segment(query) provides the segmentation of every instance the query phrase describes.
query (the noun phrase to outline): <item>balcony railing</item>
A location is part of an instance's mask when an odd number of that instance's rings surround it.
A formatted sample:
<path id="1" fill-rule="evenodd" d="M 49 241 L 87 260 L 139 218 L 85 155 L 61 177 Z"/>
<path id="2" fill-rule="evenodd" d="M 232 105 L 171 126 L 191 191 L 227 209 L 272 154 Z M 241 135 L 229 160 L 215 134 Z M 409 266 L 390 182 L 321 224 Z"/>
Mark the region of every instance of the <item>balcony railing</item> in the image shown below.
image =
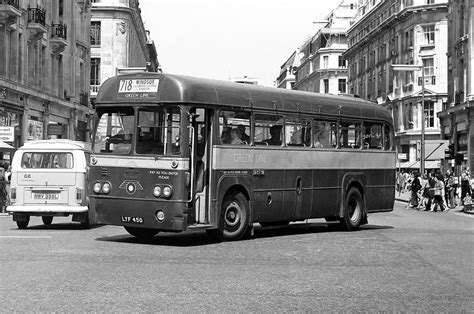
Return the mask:
<path id="1" fill-rule="evenodd" d="M 0 5 L 10 5 L 18 9 L 20 9 L 19 4 L 19 0 L 0 0 Z"/>
<path id="2" fill-rule="evenodd" d="M 29 6 L 27 11 L 28 13 L 28 23 L 35 23 L 40 24 L 44 26 L 47 24 L 45 22 L 46 10 L 40 7 L 35 8 L 31 8 Z"/>
<path id="3" fill-rule="evenodd" d="M 52 32 L 51 37 L 58 37 L 67 40 L 67 25 L 61 22 L 57 23 L 59 24 L 55 24 L 53 23 L 51 24 L 52 28 Z"/>
<path id="4" fill-rule="evenodd" d="M 90 85 L 90 92 L 91 96 L 96 96 L 99 90 L 100 86 L 101 85 Z"/>
<path id="5" fill-rule="evenodd" d="M 425 76 L 425 85 L 436 85 L 436 76 L 434 75 L 430 76 Z M 418 77 L 418 86 L 421 86 L 422 84 L 422 77 Z"/>

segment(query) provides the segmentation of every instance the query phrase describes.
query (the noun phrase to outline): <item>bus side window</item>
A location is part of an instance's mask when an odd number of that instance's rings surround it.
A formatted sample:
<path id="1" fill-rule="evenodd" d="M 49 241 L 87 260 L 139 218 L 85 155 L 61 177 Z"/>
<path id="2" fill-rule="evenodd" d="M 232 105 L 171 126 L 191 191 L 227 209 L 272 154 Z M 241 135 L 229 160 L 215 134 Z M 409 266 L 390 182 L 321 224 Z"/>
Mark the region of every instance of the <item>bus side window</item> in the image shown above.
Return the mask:
<path id="1" fill-rule="evenodd" d="M 373 149 L 382 150 L 383 148 L 382 125 L 383 124 L 377 123 L 366 122 L 364 125 L 363 137 L 364 139 L 364 148 L 367 149 Z"/>

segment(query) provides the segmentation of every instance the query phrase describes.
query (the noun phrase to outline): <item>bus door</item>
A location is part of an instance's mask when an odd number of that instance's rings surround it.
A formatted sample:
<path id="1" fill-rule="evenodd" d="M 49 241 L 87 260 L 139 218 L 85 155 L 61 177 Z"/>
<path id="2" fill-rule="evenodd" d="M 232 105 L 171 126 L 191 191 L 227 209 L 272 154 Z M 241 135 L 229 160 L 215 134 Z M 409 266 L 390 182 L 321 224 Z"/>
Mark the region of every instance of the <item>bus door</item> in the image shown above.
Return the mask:
<path id="1" fill-rule="evenodd" d="M 191 160 L 193 172 L 193 190 L 191 194 L 194 211 L 195 223 L 209 223 L 209 212 L 208 214 L 210 189 L 209 183 L 210 181 L 210 162 L 211 132 L 212 110 L 205 108 L 195 108 L 197 107 L 191 109 L 193 133 L 193 137 L 192 141 L 193 145 Z"/>

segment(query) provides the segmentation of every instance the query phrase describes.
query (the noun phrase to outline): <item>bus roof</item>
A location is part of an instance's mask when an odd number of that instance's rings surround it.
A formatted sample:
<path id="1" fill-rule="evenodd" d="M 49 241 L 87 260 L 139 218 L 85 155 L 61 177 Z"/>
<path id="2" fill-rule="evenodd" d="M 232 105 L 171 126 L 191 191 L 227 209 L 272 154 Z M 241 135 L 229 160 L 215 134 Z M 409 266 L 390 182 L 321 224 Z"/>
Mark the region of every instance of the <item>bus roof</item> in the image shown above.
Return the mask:
<path id="1" fill-rule="evenodd" d="M 193 103 L 229 106 L 236 106 L 244 108 L 263 109 L 285 112 L 293 112 L 354 117 L 382 120 L 392 123 L 391 111 L 374 102 L 367 101 L 359 98 L 275 88 L 248 84 L 241 84 L 232 82 L 161 73 L 146 72 L 142 73 L 120 75 L 110 78 L 103 83 L 99 91 L 96 104 L 100 105 L 138 102 L 159 103 Z M 135 93 L 132 87 L 132 93 L 119 92 L 120 84 L 127 80 L 136 80 L 136 82 L 142 82 L 153 79 L 158 89 L 151 93 L 144 93 L 137 89 Z"/>
<path id="2" fill-rule="evenodd" d="M 31 149 L 46 150 L 59 150 L 57 149 L 66 150 L 77 150 L 77 149 L 81 150 L 90 151 L 91 149 L 91 144 L 86 142 L 76 141 L 71 140 L 67 139 L 53 139 L 49 140 L 37 140 L 33 141 L 25 142 L 23 146 L 18 149 L 25 150 Z"/>

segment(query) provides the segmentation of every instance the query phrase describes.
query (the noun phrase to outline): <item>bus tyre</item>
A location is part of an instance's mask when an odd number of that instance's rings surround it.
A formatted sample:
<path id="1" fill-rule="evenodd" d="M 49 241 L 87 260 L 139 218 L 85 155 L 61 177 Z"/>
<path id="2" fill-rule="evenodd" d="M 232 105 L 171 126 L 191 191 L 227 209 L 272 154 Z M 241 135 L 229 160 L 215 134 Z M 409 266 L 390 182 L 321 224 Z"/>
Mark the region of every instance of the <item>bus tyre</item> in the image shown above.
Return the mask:
<path id="1" fill-rule="evenodd" d="M 143 228 L 128 227 L 124 227 L 127 232 L 142 241 L 150 241 L 159 231 L 155 229 Z"/>
<path id="2" fill-rule="evenodd" d="M 344 228 L 349 231 L 353 231 L 358 229 L 361 223 L 363 215 L 363 209 L 364 207 L 363 198 L 360 192 L 356 187 L 351 187 L 348 192 L 346 198 L 343 217 L 341 218 L 341 222 Z"/>
<path id="3" fill-rule="evenodd" d="M 42 220 L 44 224 L 45 225 L 49 225 L 47 226 L 51 225 L 51 224 L 53 220 L 53 216 L 42 216 Z"/>
<path id="4" fill-rule="evenodd" d="M 247 232 L 249 225 L 249 202 L 242 192 L 238 192 L 234 194 L 229 194 L 225 196 L 222 206 L 221 219 L 222 240 L 227 241 L 235 241 L 240 239 L 249 234 Z"/>
<path id="5" fill-rule="evenodd" d="M 16 221 L 17 225 L 18 228 L 21 229 L 26 229 L 28 225 L 30 218 L 28 215 L 25 219 L 19 220 Z"/>

